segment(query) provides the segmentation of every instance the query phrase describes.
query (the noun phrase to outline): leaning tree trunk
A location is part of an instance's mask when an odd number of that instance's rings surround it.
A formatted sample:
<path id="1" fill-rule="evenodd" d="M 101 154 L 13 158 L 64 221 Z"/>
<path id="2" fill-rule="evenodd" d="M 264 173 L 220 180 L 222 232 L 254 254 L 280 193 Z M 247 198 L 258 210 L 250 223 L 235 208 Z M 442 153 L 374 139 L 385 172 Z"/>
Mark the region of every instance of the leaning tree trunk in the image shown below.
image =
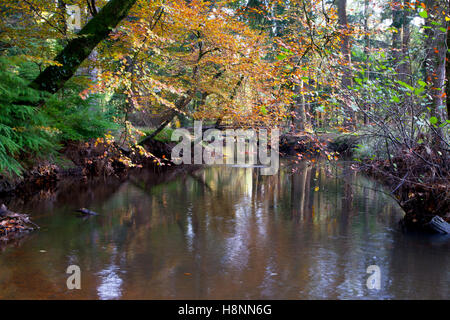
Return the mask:
<path id="1" fill-rule="evenodd" d="M 66 81 L 70 79 L 81 64 L 90 54 L 97 45 L 109 35 L 112 29 L 116 27 L 121 20 L 125 18 L 131 8 L 137 0 L 111 0 L 102 8 L 100 12 L 87 23 L 77 35 L 75 39 L 71 40 L 63 50 L 54 60 L 60 63 L 62 66 L 48 66 L 29 86 L 39 90 L 55 93 L 62 88 Z"/>
<path id="2" fill-rule="evenodd" d="M 174 119 L 176 115 L 180 113 L 178 110 L 179 110 L 183 111 L 192 100 L 193 95 L 190 91 L 187 97 L 182 97 L 178 100 L 176 101 L 175 105 L 177 109 L 172 109 L 165 119 L 155 131 L 143 139 L 140 143 L 140 145 L 144 145 L 147 141 L 151 140 L 157 135 Z"/>

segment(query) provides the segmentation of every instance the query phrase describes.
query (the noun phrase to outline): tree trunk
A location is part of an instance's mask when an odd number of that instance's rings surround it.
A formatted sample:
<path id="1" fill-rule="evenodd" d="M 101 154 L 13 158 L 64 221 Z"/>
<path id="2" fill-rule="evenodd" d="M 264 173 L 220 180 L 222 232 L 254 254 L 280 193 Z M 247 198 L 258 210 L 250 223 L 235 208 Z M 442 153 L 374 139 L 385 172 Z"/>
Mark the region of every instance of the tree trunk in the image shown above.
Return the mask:
<path id="1" fill-rule="evenodd" d="M 115 28 L 120 21 L 125 18 L 131 8 L 137 0 L 111 0 L 102 8 L 100 12 L 87 23 L 77 35 L 75 39 L 71 40 L 63 50 L 54 60 L 60 63 L 63 66 L 48 66 L 29 86 L 39 90 L 55 93 L 72 77 L 79 66 L 89 55 L 98 44 L 108 36 L 113 28 Z"/>
<path id="2" fill-rule="evenodd" d="M 430 117 L 436 117 L 440 120 L 444 120 L 443 112 L 445 91 L 445 78 L 447 49 L 446 44 L 447 36 L 447 32 L 443 32 L 439 29 L 447 25 L 445 19 L 445 15 L 441 13 L 445 10 L 445 4 L 449 1 L 445 0 L 436 1 L 426 0 L 426 6 L 428 8 L 428 17 L 425 23 L 428 28 L 426 30 L 427 39 L 426 44 L 426 62 L 427 80 L 429 88 L 429 93 L 432 98 L 430 109 Z M 440 148 L 442 133 L 442 128 L 438 127 L 433 131 L 434 139 L 434 147 Z"/>
<path id="3" fill-rule="evenodd" d="M 394 66 L 394 68 L 398 74 L 400 69 L 402 41 L 403 21 L 402 8 L 401 10 L 402 2 L 394 2 L 392 9 L 392 22 L 391 26 L 395 28 L 392 37 L 392 55 Z M 403 80 L 399 75 L 397 75 L 398 80 Z"/>
<path id="4" fill-rule="evenodd" d="M 411 74 L 411 66 L 409 61 L 408 63 L 410 37 L 411 33 L 410 28 L 410 19 L 409 12 L 404 9 L 403 11 L 403 15 L 402 38 L 402 62 L 400 68 L 400 72 L 402 75 L 403 81 L 407 82 L 407 83 L 411 84 L 411 80 L 409 77 Z"/>
<path id="5" fill-rule="evenodd" d="M 140 143 L 140 145 L 144 145 L 146 141 L 151 140 L 167 126 L 175 117 L 179 112 L 176 110 L 171 110 L 167 116 L 166 118 L 154 132 L 143 139 Z M 182 110 L 186 108 L 186 107 L 192 100 L 193 95 L 190 92 L 187 97 L 181 97 L 175 104 L 178 110 Z"/>
<path id="6" fill-rule="evenodd" d="M 338 22 L 340 27 L 341 47 L 341 53 L 344 60 L 344 74 L 342 80 L 342 84 L 345 88 L 349 85 L 351 85 L 351 81 L 349 69 L 350 59 L 350 51 L 348 29 L 348 23 L 346 11 L 346 6 L 347 0 L 338 0 Z"/>
<path id="7" fill-rule="evenodd" d="M 408 50 L 410 34 L 409 25 L 409 14 L 407 9 L 405 9 L 405 5 L 400 2 L 398 2 L 393 5 L 392 12 L 392 17 L 393 19 L 392 26 L 396 28 L 397 31 L 393 33 L 392 41 L 393 59 L 394 67 L 397 73 L 396 79 L 409 83 L 410 83 L 409 78 L 408 80 L 409 68 L 408 64 L 406 61 L 408 54 Z"/>
<path id="8" fill-rule="evenodd" d="M 450 33 L 449 31 L 450 23 L 447 23 L 447 39 L 446 66 L 446 76 L 447 80 L 446 87 L 446 99 L 447 115 L 447 119 L 450 120 Z"/>
<path id="9" fill-rule="evenodd" d="M 370 43 L 369 30 L 368 21 L 370 16 L 369 11 L 369 0 L 365 0 L 364 3 L 364 53 L 366 58 L 366 62 L 365 66 L 366 70 L 366 76 L 368 80 L 370 77 L 370 63 L 369 59 L 370 51 Z M 368 119 L 367 114 L 365 111 L 364 116 L 364 125 L 368 125 Z M 370 105 L 366 104 L 364 106 L 365 110 L 368 111 Z"/>
<path id="10" fill-rule="evenodd" d="M 294 115 L 295 113 L 293 120 L 294 128 L 296 132 L 301 132 L 305 130 L 308 126 L 307 121 L 305 104 L 305 100 L 303 92 L 304 90 L 304 82 L 305 81 L 301 80 L 301 86 L 295 85 L 294 91 L 298 96 L 295 100 Z"/>
<path id="11" fill-rule="evenodd" d="M 341 53 L 343 60 L 343 74 L 341 82 L 343 89 L 347 89 L 347 87 L 352 85 L 352 82 L 350 74 L 350 65 L 351 61 L 350 50 L 350 44 L 348 24 L 346 9 L 347 0 L 338 0 L 338 22 L 340 30 L 341 44 Z M 355 112 L 352 110 L 350 110 L 349 114 L 351 118 L 350 125 L 355 128 L 356 127 L 355 116 Z M 349 121 L 345 121 L 347 126 Z"/>

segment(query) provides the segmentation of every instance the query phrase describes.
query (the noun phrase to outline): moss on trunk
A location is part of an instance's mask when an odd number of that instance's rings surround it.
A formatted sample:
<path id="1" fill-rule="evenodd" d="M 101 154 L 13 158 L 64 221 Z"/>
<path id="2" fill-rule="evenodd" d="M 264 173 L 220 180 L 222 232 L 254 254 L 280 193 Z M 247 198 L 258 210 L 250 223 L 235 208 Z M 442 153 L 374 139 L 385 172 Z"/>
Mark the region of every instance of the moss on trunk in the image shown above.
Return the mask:
<path id="1" fill-rule="evenodd" d="M 116 27 L 119 22 L 125 17 L 137 0 L 112 0 L 103 7 L 101 11 L 86 24 L 75 39 L 71 40 L 63 50 L 54 60 L 63 65 L 61 66 L 51 66 L 46 68 L 30 85 L 32 88 L 52 93 L 56 93 L 73 75 L 82 62 L 86 59 L 95 47 L 104 39 L 108 36 L 112 29 Z"/>

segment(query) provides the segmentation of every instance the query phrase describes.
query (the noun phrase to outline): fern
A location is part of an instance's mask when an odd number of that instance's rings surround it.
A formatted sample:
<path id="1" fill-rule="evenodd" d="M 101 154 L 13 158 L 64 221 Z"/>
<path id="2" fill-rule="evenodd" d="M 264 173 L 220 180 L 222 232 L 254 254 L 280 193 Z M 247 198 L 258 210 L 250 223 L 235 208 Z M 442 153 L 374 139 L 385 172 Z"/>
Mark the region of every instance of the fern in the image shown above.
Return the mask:
<path id="1" fill-rule="evenodd" d="M 15 174 L 21 176 L 25 164 L 32 164 L 37 160 L 37 156 L 45 157 L 57 151 L 61 142 L 68 140 L 83 140 L 103 136 L 107 131 L 117 128 L 112 118 L 115 114 L 115 108 L 101 105 L 102 97 L 98 96 L 84 100 L 79 97 L 78 93 L 82 88 L 72 83 L 67 86 L 62 93 L 51 96 L 28 87 L 29 80 L 35 77 L 39 70 L 28 63 L 23 63 L 19 65 L 13 65 L 5 58 L 1 56 L 0 61 L 0 174 L 7 175 Z M 42 107 L 32 107 L 41 101 L 46 101 Z"/>
<path id="2" fill-rule="evenodd" d="M 8 61 L 2 58 L 0 61 L 0 172 L 3 173 L 20 175 L 23 169 L 22 164 L 17 160 L 20 155 L 25 153 L 31 156 L 44 150 L 49 150 L 52 145 L 52 140 L 48 133 L 42 129 L 47 121 L 46 117 L 35 107 L 30 106 L 37 103 L 44 98 L 43 94 L 27 87 L 27 82 L 15 74 L 7 70 L 9 66 Z M 20 104 L 16 103 L 20 100 Z M 24 105 L 28 103 L 31 105 Z"/>
<path id="3" fill-rule="evenodd" d="M 113 121 L 114 112 L 111 112 L 110 107 L 103 107 L 98 102 L 102 100 L 102 96 L 92 96 L 84 100 L 78 95 L 77 90 L 61 95 L 55 95 L 47 101 L 45 110 L 44 111 L 51 120 L 50 125 L 59 132 L 58 136 L 60 140 L 85 140 L 102 136 L 108 131 L 116 129 L 118 125 Z"/>

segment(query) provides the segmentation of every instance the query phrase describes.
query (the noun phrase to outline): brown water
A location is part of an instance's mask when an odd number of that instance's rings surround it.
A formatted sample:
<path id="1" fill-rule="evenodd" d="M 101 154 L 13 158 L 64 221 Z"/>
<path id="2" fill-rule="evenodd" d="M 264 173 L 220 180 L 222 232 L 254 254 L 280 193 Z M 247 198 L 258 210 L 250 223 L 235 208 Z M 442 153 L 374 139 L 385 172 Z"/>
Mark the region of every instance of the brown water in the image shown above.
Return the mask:
<path id="1" fill-rule="evenodd" d="M 124 182 L 111 180 L 82 185 L 61 186 L 55 193 L 45 193 L 25 203 L 15 200 L 9 203 L 11 209 L 31 214 L 42 229 L 21 241 L 4 246 L 0 255 L 0 299 L 7 299 L 308 299 L 383 299 L 387 298 L 402 299 L 450 299 L 450 238 L 440 236 L 421 236 L 402 233 L 396 226 L 402 214 L 396 203 L 381 191 L 378 184 L 349 170 L 325 165 L 306 166 L 302 163 L 294 174 L 290 168 L 283 168 L 276 176 L 260 176 L 257 168 L 208 167 L 191 174 L 176 175 L 169 173 L 156 175 L 149 172 L 140 173 Z M 66 268 L 73 263 L 81 268 L 81 290 L 68 290 Z M 365 284 L 369 274 L 365 272 L 369 265 L 379 265 L 381 272 L 381 290 L 369 290 Z M 74 216 L 73 210 L 86 206 L 102 215 L 82 220 Z"/>

